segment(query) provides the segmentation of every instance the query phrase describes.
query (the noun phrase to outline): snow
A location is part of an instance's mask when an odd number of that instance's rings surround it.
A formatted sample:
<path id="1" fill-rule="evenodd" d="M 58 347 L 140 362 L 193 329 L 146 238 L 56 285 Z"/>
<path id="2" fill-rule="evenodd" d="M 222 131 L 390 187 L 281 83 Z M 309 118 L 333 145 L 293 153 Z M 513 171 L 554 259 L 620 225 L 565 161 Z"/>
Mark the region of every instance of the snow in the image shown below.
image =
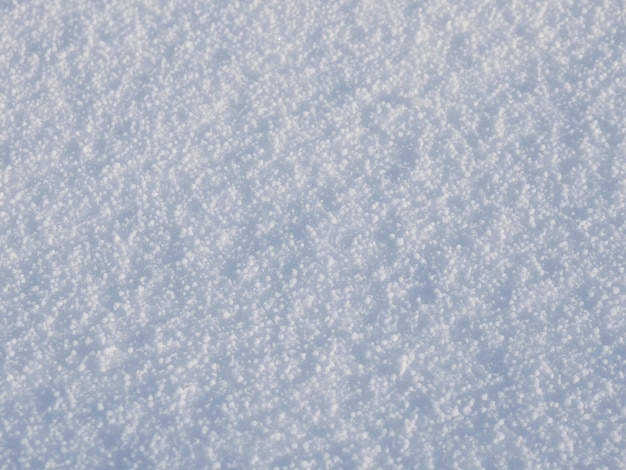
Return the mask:
<path id="1" fill-rule="evenodd" d="M 617 468 L 626 466 L 626 236 L 626 31 L 623 2 L 390 0 L 196 2 L 191 0 L 99 1 L 3 0 L 0 11 L 0 468 Z"/>

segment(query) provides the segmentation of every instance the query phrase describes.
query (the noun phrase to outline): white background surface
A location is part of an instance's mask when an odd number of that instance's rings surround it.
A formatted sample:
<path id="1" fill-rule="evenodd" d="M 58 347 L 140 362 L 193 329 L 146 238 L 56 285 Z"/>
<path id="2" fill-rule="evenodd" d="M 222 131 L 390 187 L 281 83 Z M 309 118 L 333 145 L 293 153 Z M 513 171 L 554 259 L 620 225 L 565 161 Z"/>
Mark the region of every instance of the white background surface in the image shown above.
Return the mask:
<path id="1" fill-rule="evenodd" d="M 626 466 L 626 329 L 625 240 L 626 162 L 626 25 L 622 1 L 252 1 L 2 1 L 0 7 L 0 462 L 4 468 L 261 468 L 276 466 L 299 468 L 616 468 Z"/>

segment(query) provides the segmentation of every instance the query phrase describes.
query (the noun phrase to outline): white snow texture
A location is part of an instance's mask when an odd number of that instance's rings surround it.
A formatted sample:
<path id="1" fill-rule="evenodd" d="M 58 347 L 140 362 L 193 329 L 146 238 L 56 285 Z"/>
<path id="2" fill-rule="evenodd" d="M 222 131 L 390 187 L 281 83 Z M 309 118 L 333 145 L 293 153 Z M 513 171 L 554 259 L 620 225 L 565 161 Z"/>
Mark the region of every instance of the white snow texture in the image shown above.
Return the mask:
<path id="1" fill-rule="evenodd" d="M 0 468 L 624 468 L 626 464 L 626 20 L 623 0 L 340 0 L 336 1 L 220 0 L 0 0 Z"/>

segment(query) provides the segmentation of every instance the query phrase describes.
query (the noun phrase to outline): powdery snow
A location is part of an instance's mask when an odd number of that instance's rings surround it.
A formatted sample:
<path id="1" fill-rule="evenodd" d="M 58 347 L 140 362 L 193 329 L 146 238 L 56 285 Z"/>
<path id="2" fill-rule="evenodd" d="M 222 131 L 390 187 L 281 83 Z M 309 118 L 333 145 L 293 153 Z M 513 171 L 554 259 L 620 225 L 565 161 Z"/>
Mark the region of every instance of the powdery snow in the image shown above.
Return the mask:
<path id="1" fill-rule="evenodd" d="M 0 6 L 0 462 L 2 468 L 454 468 L 616 468 L 626 466 L 626 236 L 626 23 L 623 1 L 430 1 L 172 1 L 2 0 Z"/>

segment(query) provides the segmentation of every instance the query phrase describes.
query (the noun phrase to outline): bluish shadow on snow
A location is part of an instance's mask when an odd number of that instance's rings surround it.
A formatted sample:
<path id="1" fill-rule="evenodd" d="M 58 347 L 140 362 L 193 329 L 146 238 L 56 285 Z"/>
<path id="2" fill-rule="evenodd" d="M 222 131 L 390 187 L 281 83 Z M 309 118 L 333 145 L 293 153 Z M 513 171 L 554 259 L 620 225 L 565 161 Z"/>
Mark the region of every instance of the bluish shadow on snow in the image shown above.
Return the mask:
<path id="1" fill-rule="evenodd" d="M 11 165 L 13 160 L 12 153 L 13 152 L 11 143 L 7 140 L 0 142 L 0 169 L 4 170 Z"/>

